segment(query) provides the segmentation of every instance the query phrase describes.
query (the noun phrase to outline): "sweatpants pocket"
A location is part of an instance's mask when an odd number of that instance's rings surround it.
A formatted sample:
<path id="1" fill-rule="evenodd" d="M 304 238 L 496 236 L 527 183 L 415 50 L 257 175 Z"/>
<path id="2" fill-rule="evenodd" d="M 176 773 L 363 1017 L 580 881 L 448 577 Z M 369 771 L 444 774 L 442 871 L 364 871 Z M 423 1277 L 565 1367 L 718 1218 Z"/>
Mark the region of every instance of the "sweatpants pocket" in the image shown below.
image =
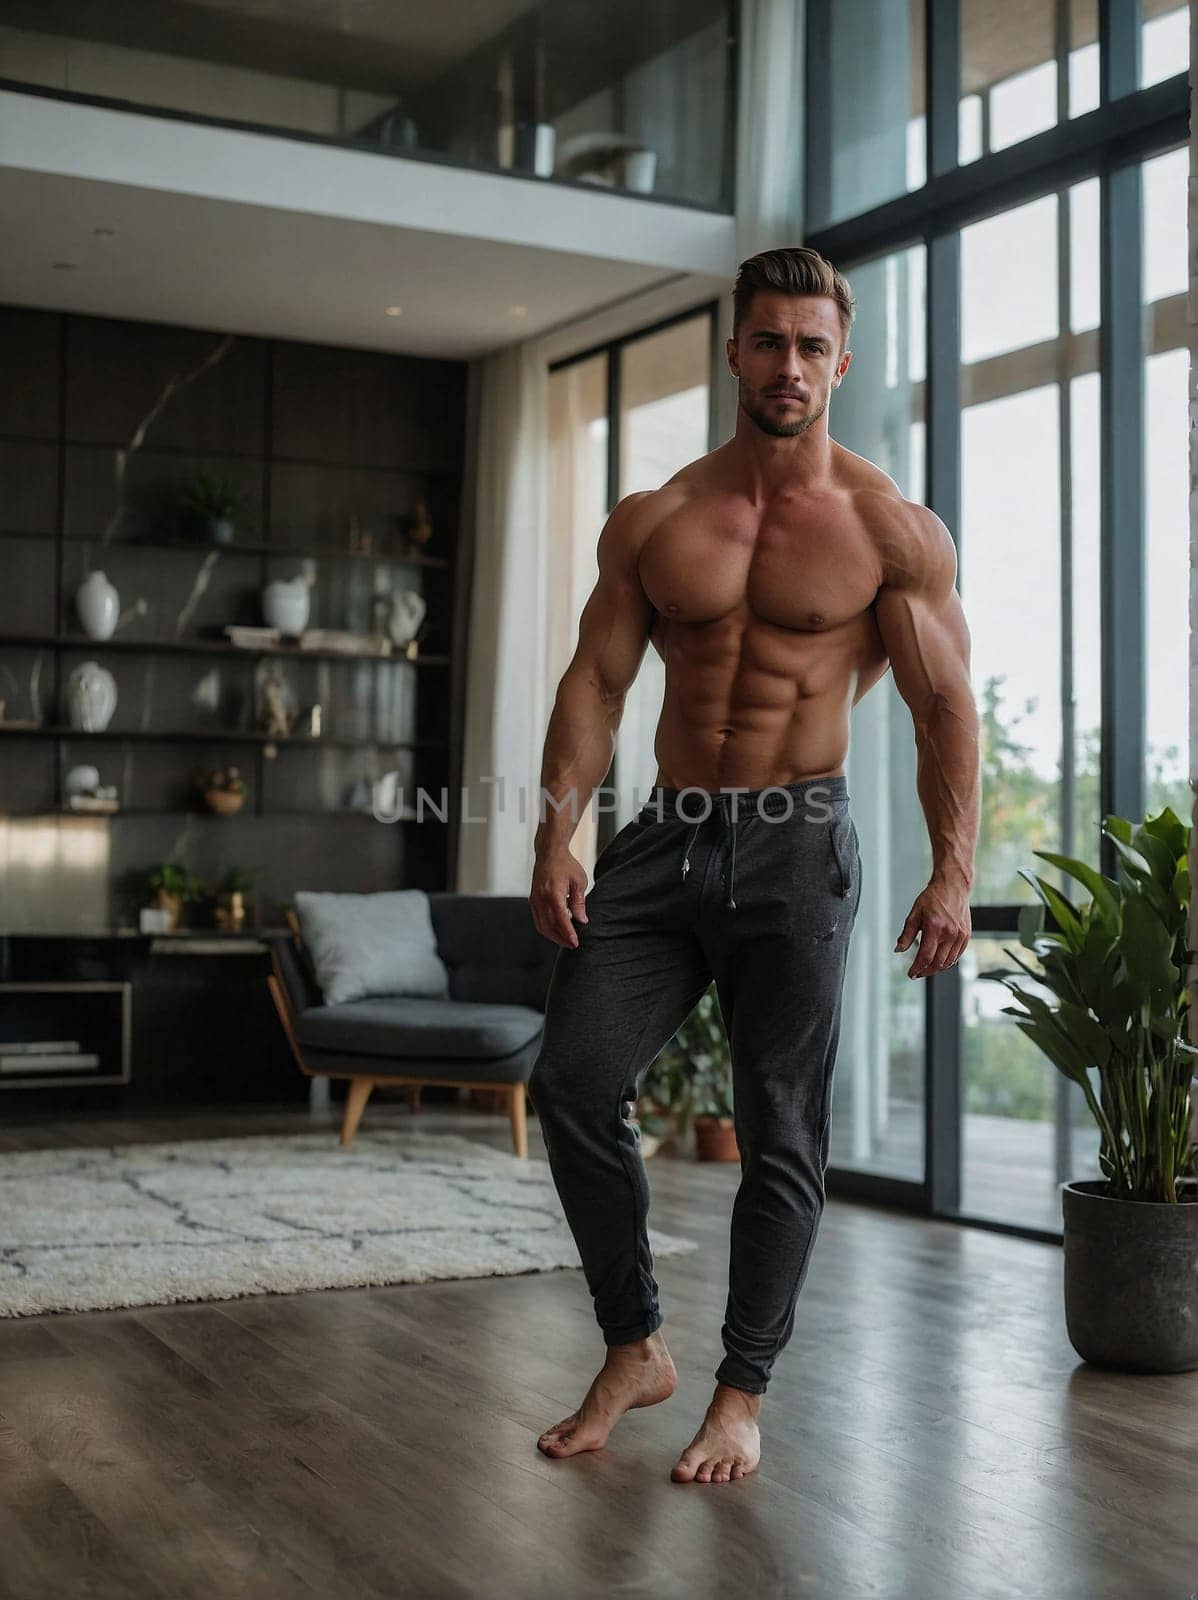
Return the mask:
<path id="1" fill-rule="evenodd" d="M 856 851 L 851 820 L 846 814 L 833 816 L 830 825 L 831 844 L 837 867 L 839 882 L 839 892 L 842 898 L 848 897 L 851 891 L 853 878 L 853 868 Z"/>

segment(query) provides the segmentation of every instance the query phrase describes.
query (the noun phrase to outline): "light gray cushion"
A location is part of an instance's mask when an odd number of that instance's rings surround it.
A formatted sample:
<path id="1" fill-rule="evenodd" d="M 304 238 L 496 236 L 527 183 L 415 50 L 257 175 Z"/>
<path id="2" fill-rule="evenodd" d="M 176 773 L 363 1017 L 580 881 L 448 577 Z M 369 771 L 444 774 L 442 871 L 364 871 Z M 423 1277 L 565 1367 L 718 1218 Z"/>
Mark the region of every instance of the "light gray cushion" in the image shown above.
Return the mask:
<path id="1" fill-rule="evenodd" d="M 449 993 L 449 973 L 438 953 L 427 893 L 416 889 L 363 894 L 298 891 L 293 895 L 305 944 L 311 956 L 326 1007 L 371 996 L 416 996 L 446 998 Z"/>

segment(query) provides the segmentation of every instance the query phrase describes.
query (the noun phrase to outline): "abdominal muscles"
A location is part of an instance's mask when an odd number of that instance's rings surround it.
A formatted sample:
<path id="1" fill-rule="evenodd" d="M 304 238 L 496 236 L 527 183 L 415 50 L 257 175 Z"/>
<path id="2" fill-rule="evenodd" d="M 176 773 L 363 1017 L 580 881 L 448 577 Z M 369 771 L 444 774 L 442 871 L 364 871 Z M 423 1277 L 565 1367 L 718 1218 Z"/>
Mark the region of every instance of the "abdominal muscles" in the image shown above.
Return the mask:
<path id="1" fill-rule="evenodd" d="M 661 782 L 670 787 L 767 787 L 841 770 L 848 750 L 849 720 L 856 677 L 855 653 L 833 634 L 778 637 L 785 630 L 744 630 L 738 639 L 717 637 L 724 630 L 708 629 L 701 639 L 673 627 L 666 656 L 666 688 L 654 746 Z"/>

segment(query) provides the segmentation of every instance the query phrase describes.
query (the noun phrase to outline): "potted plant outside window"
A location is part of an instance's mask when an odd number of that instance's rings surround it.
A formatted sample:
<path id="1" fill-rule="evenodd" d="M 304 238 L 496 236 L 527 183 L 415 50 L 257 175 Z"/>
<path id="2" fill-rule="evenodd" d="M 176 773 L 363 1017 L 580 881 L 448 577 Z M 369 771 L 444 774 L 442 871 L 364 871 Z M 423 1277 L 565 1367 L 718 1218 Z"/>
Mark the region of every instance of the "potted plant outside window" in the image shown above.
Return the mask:
<path id="1" fill-rule="evenodd" d="M 1191 997 L 1187 983 L 1195 953 L 1188 939 L 1190 904 L 1189 829 L 1169 807 L 1135 827 L 1125 818 L 1107 815 L 1101 826 L 1118 853 L 1118 879 L 1110 879 L 1083 861 L 1046 851 L 1033 852 L 1083 885 L 1091 897 L 1079 907 L 1045 879 L 1023 872 L 1041 902 L 1020 912 L 1020 944 L 1040 959 L 1039 972 L 1008 948 L 1019 969 L 987 970 L 980 977 L 1001 981 L 1023 1005 L 1003 1007 L 1064 1075 L 1080 1087 L 1100 1131 L 1100 1179 L 1065 1182 L 1062 1188 L 1065 1308 L 1069 1339 L 1079 1355 L 1098 1366 L 1162 1374 L 1198 1368 L 1198 1178 L 1191 1132 L 1191 1091 L 1198 1051 L 1186 1037 Z M 1055 1004 L 1019 985 L 1019 971 L 1055 996 Z M 1057 927 L 1045 931 L 1045 910 L 1051 911 Z"/>

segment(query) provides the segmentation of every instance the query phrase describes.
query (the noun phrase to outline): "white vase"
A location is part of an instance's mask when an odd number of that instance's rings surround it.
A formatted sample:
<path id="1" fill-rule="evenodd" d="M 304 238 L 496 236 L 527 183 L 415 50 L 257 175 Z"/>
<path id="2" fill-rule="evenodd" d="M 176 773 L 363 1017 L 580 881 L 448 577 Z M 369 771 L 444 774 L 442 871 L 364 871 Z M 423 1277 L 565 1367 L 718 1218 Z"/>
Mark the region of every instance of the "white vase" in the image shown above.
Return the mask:
<path id="1" fill-rule="evenodd" d="M 302 575 L 290 580 L 277 580 L 267 585 L 263 592 L 263 610 L 267 625 L 285 634 L 299 635 L 307 625 L 310 607 L 310 596 L 308 584 Z"/>
<path id="2" fill-rule="evenodd" d="M 101 571 L 91 571 L 79 587 L 75 598 L 78 615 L 86 633 L 93 639 L 102 640 L 110 638 L 114 633 L 119 616 L 119 596 L 117 590 Z"/>
<path id="3" fill-rule="evenodd" d="M 388 630 L 393 643 L 404 648 L 415 636 L 426 614 L 427 606 L 423 596 L 415 590 L 402 590 L 392 598 L 388 621 Z"/>
<path id="4" fill-rule="evenodd" d="M 108 670 L 95 661 L 88 661 L 77 665 L 67 680 L 65 697 L 68 724 L 71 728 L 86 732 L 102 732 L 111 720 L 117 704 L 117 692 L 115 680 Z"/>

